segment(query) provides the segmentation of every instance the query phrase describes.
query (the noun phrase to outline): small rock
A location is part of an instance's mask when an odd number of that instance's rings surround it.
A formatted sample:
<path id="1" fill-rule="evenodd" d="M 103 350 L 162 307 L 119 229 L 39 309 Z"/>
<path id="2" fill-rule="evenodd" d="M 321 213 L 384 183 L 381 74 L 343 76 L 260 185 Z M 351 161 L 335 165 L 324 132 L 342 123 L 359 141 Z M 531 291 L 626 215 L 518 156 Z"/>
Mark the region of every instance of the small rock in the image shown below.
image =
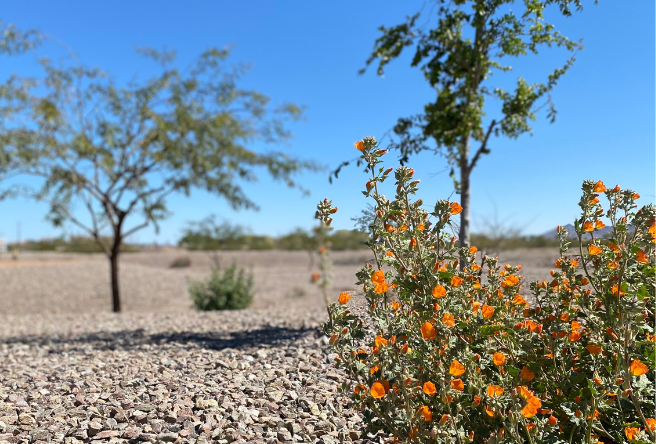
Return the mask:
<path id="1" fill-rule="evenodd" d="M 103 430 L 103 426 L 99 422 L 93 421 L 88 424 L 88 430 L 87 432 L 89 437 L 93 437 L 97 434 Z"/>
<path id="2" fill-rule="evenodd" d="M 161 433 L 157 435 L 157 439 L 161 441 L 168 442 L 172 442 L 176 441 L 178 437 L 178 433 L 169 432 L 167 433 Z"/>
<path id="3" fill-rule="evenodd" d="M 102 431 L 97 434 L 93 436 L 96 440 L 104 439 L 121 436 L 121 432 L 113 430 L 108 430 L 106 431 Z"/>
<path id="4" fill-rule="evenodd" d="M 43 429 L 35 429 L 31 431 L 30 430 L 29 435 L 30 435 L 32 440 L 35 441 L 44 441 L 48 440 L 49 436 L 49 432 L 47 430 Z"/>
<path id="5" fill-rule="evenodd" d="M 196 401 L 196 408 L 202 410 L 209 409 L 214 407 L 218 407 L 218 403 L 216 399 L 211 399 L 205 400 L 207 399 L 198 398 Z"/>
<path id="6" fill-rule="evenodd" d="M 23 425 L 27 425 L 36 424 L 36 420 L 30 415 L 26 413 L 22 413 L 18 416 L 19 422 L 19 423 Z"/>

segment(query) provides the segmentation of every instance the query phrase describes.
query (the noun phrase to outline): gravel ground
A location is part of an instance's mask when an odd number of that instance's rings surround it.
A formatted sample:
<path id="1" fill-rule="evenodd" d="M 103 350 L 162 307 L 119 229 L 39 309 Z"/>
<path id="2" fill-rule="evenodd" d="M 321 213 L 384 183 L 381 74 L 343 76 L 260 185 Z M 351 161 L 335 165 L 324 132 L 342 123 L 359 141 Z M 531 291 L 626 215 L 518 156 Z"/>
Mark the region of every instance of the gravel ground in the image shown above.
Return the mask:
<path id="1" fill-rule="evenodd" d="M 232 312 L 198 313 L 191 310 L 185 282 L 208 276 L 211 263 L 207 255 L 170 252 L 125 254 L 120 267 L 125 314 L 109 314 L 108 267 L 105 258 L 95 255 L 24 255 L 18 263 L 0 260 L 0 444 L 26 442 L 46 443 L 165 442 L 194 443 L 206 442 L 315 443 L 359 442 L 363 443 L 384 442 L 384 437 L 361 436 L 362 418 L 336 390 L 342 378 L 332 367 L 326 339 L 317 328 L 326 317 L 321 297 L 308 279 L 313 269 L 306 252 L 240 252 L 221 254 L 222 264 L 234 262 L 243 267 L 251 267 L 255 276 L 255 297 L 253 309 Z M 522 264 L 526 279 L 545 279 L 558 252 L 552 250 L 528 250 L 505 253 L 502 263 Z M 335 276 L 333 293 L 353 289 L 354 273 L 369 259 L 367 252 L 334 252 Z M 190 255 L 192 267 L 172 270 L 167 266 L 180 255 Z M 349 305 L 363 302 L 355 295 Z"/>
<path id="2" fill-rule="evenodd" d="M 326 350 L 326 341 L 317 328 L 326 315 L 321 309 L 292 311 L 250 310 L 201 314 L 134 314 L 48 315 L 31 317 L 28 324 L 23 316 L 7 316 L 0 325 L 0 442 L 90 442 L 94 443 L 115 442 L 250 442 L 273 443 L 282 442 L 333 443 L 349 441 L 364 442 L 382 442 L 382 438 L 360 439 L 361 418 L 336 391 L 342 377 L 332 369 Z"/>

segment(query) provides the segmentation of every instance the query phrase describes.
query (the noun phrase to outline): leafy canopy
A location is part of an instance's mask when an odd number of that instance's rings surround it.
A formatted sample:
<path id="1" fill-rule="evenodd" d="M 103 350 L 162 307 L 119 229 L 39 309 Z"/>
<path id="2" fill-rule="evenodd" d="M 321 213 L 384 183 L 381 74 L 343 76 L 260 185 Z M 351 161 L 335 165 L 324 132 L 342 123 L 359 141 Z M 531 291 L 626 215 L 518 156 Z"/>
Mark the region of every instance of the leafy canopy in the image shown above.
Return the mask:
<path id="1" fill-rule="evenodd" d="M 549 4 L 556 4 L 564 16 L 571 16 L 571 8 L 582 9 L 580 0 L 521 0 L 459 0 L 451 1 L 435 0 L 428 14 L 435 12 L 436 23 L 430 18 L 420 23 L 421 12 L 407 18 L 405 23 L 390 28 L 381 27 L 382 36 L 377 39 L 373 52 L 367 62 L 367 66 L 378 60 L 377 73 L 382 75 L 387 64 L 401 55 L 405 48 L 415 47 L 411 65 L 421 69 L 425 78 L 436 91 L 436 99 L 425 105 L 423 113 L 399 119 L 393 130 L 399 140 L 392 143 L 392 147 L 399 149 L 403 162 L 407 162 L 409 155 L 425 150 L 432 150 L 445 155 L 451 165 L 460 165 L 463 161 L 470 171 L 481 155 L 489 153 L 487 142 L 492 134 L 515 138 L 531 129 L 530 124 L 540 106 L 549 105 L 549 117 L 555 119 L 555 111 L 550 102 L 539 104 L 575 60 L 573 54 L 563 66 L 553 70 L 543 83 L 530 83 L 522 77 L 518 78 L 514 91 L 495 86 L 492 82 L 494 73 L 511 71 L 506 59 L 537 53 L 541 47 L 558 47 L 574 52 L 583 47 L 554 30 L 554 26 L 544 20 L 544 11 Z M 486 99 L 500 103 L 499 117 L 484 124 Z M 468 149 L 463 142 L 471 137 L 481 144 L 470 163 Z M 509 8 L 520 3 L 521 14 Z M 438 147 L 429 146 L 429 138 L 434 141 Z"/>
<path id="2" fill-rule="evenodd" d="M 144 81 L 119 86 L 109 75 L 98 69 L 89 69 L 75 63 L 56 65 L 45 57 L 39 62 L 45 73 L 44 78 L 25 78 L 14 75 L 0 87 L 0 172 L 27 173 L 44 179 L 39 190 L 19 190 L 50 203 L 50 219 L 57 225 L 68 219 L 98 239 L 102 229 L 109 226 L 117 236 L 116 244 L 137 230 L 151 223 L 155 225 L 169 214 L 165 198 L 175 191 L 188 195 L 193 187 L 223 196 L 233 208 L 256 208 L 256 204 L 243 192 L 239 182 L 257 180 L 256 172 L 263 169 L 276 179 L 294 187 L 293 174 L 316 165 L 276 151 L 263 153 L 247 147 L 255 143 L 283 143 L 291 136 L 284 122 L 300 119 L 302 111 L 298 106 L 286 103 L 274 108 L 266 95 L 238 87 L 238 82 L 248 69 L 244 66 L 231 67 L 225 63 L 230 53 L 227 49 L 208 49 L 183 71 L 173 67 L 174 53 L 146 49 L 139 52 L 159 63 L 162 73 Z M 91 222 L 78 218 L 72 207 L 74 200 L 88 209 Z M 140 213 L 142 222 L 123 230 L 127 215 Z"/>

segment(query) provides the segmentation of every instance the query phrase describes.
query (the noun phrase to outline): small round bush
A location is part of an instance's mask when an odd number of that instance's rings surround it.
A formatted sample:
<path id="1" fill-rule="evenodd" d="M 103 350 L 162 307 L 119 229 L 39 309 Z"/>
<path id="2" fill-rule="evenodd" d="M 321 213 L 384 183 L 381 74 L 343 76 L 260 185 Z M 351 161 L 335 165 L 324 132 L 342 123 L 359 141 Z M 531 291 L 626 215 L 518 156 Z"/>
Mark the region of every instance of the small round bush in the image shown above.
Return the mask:
<path id="1" fill-rule="evenodd" d="M 191 266 L 191 261 L 190 257 L 186 256 L 182 256 L 173 260 L 169 266 L 169 268 L 186 268 Z"/>
<path id="2" fill-rule="evenodd" d="M 212 274 L 208 280 L 193 282 L 190 284 L 189 289 L 195 308 L 202 311 L 219 310 L 234 310 L 247 308 L 251 304 L 253 297 L 253 275 L 240 268 L 234 264 L 224 270 L 216 269 L 212 269 Z"/>

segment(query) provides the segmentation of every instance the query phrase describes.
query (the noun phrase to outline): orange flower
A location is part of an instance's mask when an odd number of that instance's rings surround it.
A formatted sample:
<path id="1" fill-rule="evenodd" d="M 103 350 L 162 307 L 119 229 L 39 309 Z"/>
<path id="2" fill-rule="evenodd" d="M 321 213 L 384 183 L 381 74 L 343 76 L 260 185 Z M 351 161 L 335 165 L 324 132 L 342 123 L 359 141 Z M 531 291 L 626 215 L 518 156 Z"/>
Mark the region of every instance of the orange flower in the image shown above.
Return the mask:
<path id="1" fill-rule="evenodd" d="M 571 324 L 571 327 L 573 331 L 577 331 L 581 329 L 581 325 L 578 321 L 574 320 Z"/>
<path id="2" fill-rule="evenodd" d="M 486 304 L 485 303 L 482 307 L 482 313 L 484 318 L 489 318 L 493 315 L 495 310 L 493 307 L 489 306 Z"/>
<path id="3" fill-rule="evenodd" d="M 456 276 L 454 275 L 451 280 L 451 285 L 455 287 L 459 287 L 464 281 L 464 279 L 458 276 Z"/>
<path id="4" fill-rule="evenodd" d="M 595 220 L 595 226 L 594 224 L 595 230 L 599 230 L 605 227 L 605 224 L 601 221 L 597 220 L 596 222 Z"/>
<path id="5" fill-rule="evenodd" d="M 449 369 L 449 373 L 454 376 L 459 376 L 463 374 L 466 370 L 466 369 L 459 361 L 455 360 L 453 360 L 451 364 Z"/>
<path id="6" fill-rule="evenodd" d="M 488 405 L 487 407 L 486 405 L 485 410 L 488 416 L 493 417 L 495 416 L 494 410 L 492 410 Z"/>
<path id="7" fill-rule="evenodd" d="M 391 304 L 392 308 L 395 310 L 399 309 L 402 305 L 399 303 L 395 301 L 394 300 Z"/>
<path id="8" fill-rule="evenodd" d="M 319 279 L 320 275 L 320 273 L 316 272 L 315 271 L 312 275 L 311 280 L 312 283 L 314 283 Z"/>
<path id="9" fill-rule="evenodd" d="M 384 282 L 385 280 L 385 275 L 383 270 L 377 270 L 377 271 L 373 273 L 371 279 L 374 284 L 380 284 Z"/>
<path id="10" fill-rule="evenodd" d="M 652 418 L 647 418 L 646 421 L 650 430 L 653 431 L 656 429 L 656 419 Z"/>
<path id="11" fill-rule="evenodd" d="M 428 406 L 425 405 L 420 408 L 420 412 L 423 417 L 424 417 L 424 421 L 426 421 L 427 422 L 432 420 L 432 413 L 428 407 Z"/>
<path id="12" fill-rule="evenodd" d="M 613 293 L 616 297 L 619 293 L 619 296 L 624 296 L 626 292 L 619 290 L 619 286 L 616 284 L 614 284 L 611 289 L 612 295 Z"/>
<path id="13" fill-rule="evenodd" d="M 449 419 L 449 415 L 447 414 L 443 414 L 439 422 L 442 425 L 446 423 Z"/>
<path id="14" fill-rule="evenodd" d="M 639 360 L 635 359 L 631 362 L 630 366 L 630 370 L 631 372 L 634 376 L 638 376 L 646 374 L 649 372 L 649 368 L 643 363 Z"/>
<path id="15" fill-rule="evenodd" d="M 602 351 L 602 347 L 596 344 L 590 344 L 586 346 L 586 348 L 590 353 L 594 355 L 598 354 Z"/>
<path id="16" fill-rule="evenodd" d="M 594 186 L 593 191 L 596 193 L 601 192 L 605 192 L 606 190 L 606 188 L 603 182 L 600 179 Z"/>
<path id="17" fill-rule="evenodd" d="M 394 255 L 394 253 L 390 251 L 388 252 L 386 252 L 386 256 L 389 257 L 393 257 Z"/>
<path id="18" fill-rule="evenodd" d="M 377 399 L 383 398 L 389 389 L 389 382 L 385 380 L 379 380 L 374 383 L 371 387 L 370 392 L 373 397 Z"/>
<path id="19" fill-rule="evenodd" d="M 376 365 L 370 369 L 370 374 L 374 374 L 375 373 L 379 370 L 379 366 L 377 365 Z"/>
<path id="20" fill-rule="evenodd" d="M 411 247 L 416 247 L 417 243 L 416 239 L 414 237 L 410 239 L 409 246 Z"/>
<path id="21" fill-rule="evenodd" d="M 620 252 L 620 248 L 614 243 L 610 241 L 608 246 L 613 252 L 618 253 Z"/>
<path id="22" fill-rule="evenodd" d="M 389 233 L 390 233 L 394 232 L 394 228 L 393 226 L 389 224 L 385 224 L 385 230 Z"/>
<path id="23" fill-rule="evenodd" d="M 450 209 L 450 213 L 453 215 L 456 215 L 462 212 L 463 209 L 462 209 L 461 205 L 456 202 L 452 202 L 450 205 L 451 211 Z"/>
<path id="24" fill-rule="evenodd" d="M 504 392 L 503 388 L 497 385 L 495 385 L 490 384 L 487 388 L 487 394 L 489 397 L 500 396 Z"/>
<path id="25" fill-rule="evenodd" d="M 436 388 L 434 384 L 432 382 L 428 381 L 423 384 L 423 392 L 427 395 L 432 395 L 436 393 Z"/>
<path id="26" fill-rule="evenodd" d="M 340 293 L 338 300 L 340 304 L 345 304 L 350 300 L 351 296 L 347 292 L 344 292 Z"/>
<path id="27" fill-rule="evenodd" d="M 532 381 L 535 377 L 535 376 L 534 372 L 529 369 L 528 367 L 524 366 L 521 371 L 520 374 L 521 378 L 527 381 Z"/>
<path id="28" fill-rule="evenodd" d="M 513 275 L 508 275 L 504 280 L 501 285 L 503 288 L 507 287 L 511 287 L 516 285 L 519 283 L 519 279 L 517 276 Z"/>
<path id="29" fill-rule="evenodd" d="M 329 342 L 330 344 L 334 344 L 339 338 L 339 335 L 337 334 L 333 334 L 330 339 Z"/>
<path id="30" fill-rule="evenodd" d="M 387 340 L 381 336 L 377 336 L 375 339 L 375 345 L 376 347 L 380 347 L 383 345 L 387 345 Z"/>
<path id="31" fill-rule="evenodd" d="M 638 193 L 634 193 L 632 197 L 632 199 L 636 200 L 640 198 L 640 194 Z"/>
<path id="32" fill-rule="evenodd" d="M 445 313 L 442 318 L 442 321 L 446 326 L 453 327 L 455 326 L 454 317 L 454 316 L 448 313 Z"/>
<path id="33" fill-rule="evenodd" d="M 513 303 L 517 305 L 523 305 L 527 304 L 527 301 L 519 294 L 517 294 L 513 299 Z"/>
<path id="34" fill-rule="evenodd" d="M 474 400 L 473 404 L 474 406 L 478 406 L 480 404 L 481 398 L 477 395 L 474 396 Z"/>
<path id="35" fill-rule="evenodd" d="M 432 293 L 433 297 L 438 298 L 444 297 L 446 294 L 446 289 L 442 286 L 438 284 L 432 291 Z"/>
<path id="36" fill-rule="evenodd" d="M 626 437 L 630 440 L 634 440 L 636 437 L 636 436 L 640 431 L 640 429 L 635 427 L 626 427 L 625 429 L 625 433 Z"/>
<path id="37" fill-rule="evenodd" d="M 504 355 L 502 353 L 498 352 L 495 352 L 493 356 L 493 361 L 495 365 L 500 366 L 504 364 L 506 359 Z"/>
<path id="38" fill-rule="evenodd" d="M 590 255 L 597 255 L 601 253 L 602 252 L 601 248 L 600 248 L 593 244 L 590 244 L 588 247 L 588 251 Z"/>
<path id="39" fill-rule="evenodd" d="M 564 322 L 568 322 L 569 320 L 569 314 L 567 313 L 565 313 L 560 316 L 560 320 Z"/>
<path id="40" fill-rule="evenodd" d="M 586 221 L 585 223 L 584 221 L 583 228 L 582 226 L 583 231 L 590 232 L 594 231 L 594 229 L 593 225 L 591 221 Z"/>
<path id="41" fill-rule="evenodd" d="M 645 253 L 643 250 L 639 250 L 637 254 L 636 255 L 636 260 L 641 263 L 643 263 L 645 264 L 649 262 L 649 258 Z"/>
<path id="42" fill-rule="evenodd" d="M 477 247 L 473 246 L 469 248 L 469 252 L 470 254 L 474 254 L 479 251 L 478 250 Z"/>
<path id="43" fill-rule="evenodd" d="M 435 338 L 436 336 L 436 331 L 432 324 L 430 322 L 426 322 L 422 325 L 421 329 L 421 333 L 424 340 L 431 340 Z"/>
<path id="44" fill-rule="evenodd" d="M 357 150 L 362 151 L 365 149 L 365 145 L 364 144 L 362 141 L 359 141 L 354 144 Z"/>
<path id="45" fill-rule="evenodd" d="M 569 333 L 569 339 L 571 342 L 575 342 L 581 339 L 581 334 L 578 332 L 576 331 Z"/>
<path id="46" fill-rule="evenodd" d="M 533 417 L 537 412 L 537 408 L 533 405 L 531 403 L 527 403 L 525 407 L 522 410 L 522 415 L 527 418 Z"/>
<path id="47" fill-rule="evenodd" d="M 473 301 L 472 308 L 473 306 L 472 311 L 475 313 L 477 313 L 478 309 L 481 307 L 481 303 L 477 301 L 475 301 L 474 303 Z"/>
<path id="48" fill-rule="evenodd" d="M 451 381 L 451 388 L 459 391 L 463 391 L 464 389 L 464 385 L 461 379 L 455 379 Z"/>
<path id="49" fill-rule="evenodd" d="M 548 422 L 551 426 L 555 426 L 557 424 L 558 420 L 557 418 L 552 415 L 548 418 Z"/>

